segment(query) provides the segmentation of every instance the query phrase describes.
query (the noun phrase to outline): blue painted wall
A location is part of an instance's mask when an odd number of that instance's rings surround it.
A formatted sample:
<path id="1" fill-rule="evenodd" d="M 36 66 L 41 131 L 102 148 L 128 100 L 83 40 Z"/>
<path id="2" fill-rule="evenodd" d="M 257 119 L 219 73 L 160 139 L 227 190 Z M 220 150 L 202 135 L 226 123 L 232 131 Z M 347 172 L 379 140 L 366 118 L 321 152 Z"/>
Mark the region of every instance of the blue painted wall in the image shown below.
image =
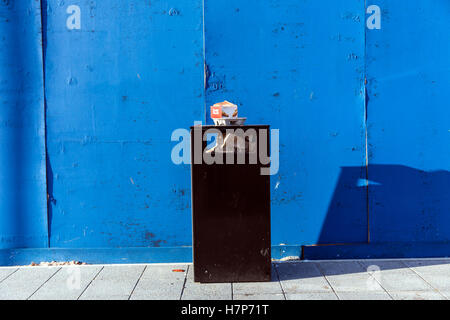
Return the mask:
<path id="1" fill-rule="evenodd" d="M 47 218 L 46 195 L 45 157 L 44 96 L 43 85 L 41 14 L 39 2 L 33 1 L 17 1 L 1 0 L 0 5 L 0 164 L 0 249 L 28 247 L 47 247 Z"/>
<path id="2" fill-rule="evenodd" d="M 101 247 L 182 246 L 191 244 L 190 191 L 189 166 L 174 166 L 171 160 L 171 132 L 177 128 L 188 128 L 194 120 L 201 120 L 204 107 L 203 36 L 202 1 L 103 1 L 71 1 L 81 8 L 81 29 L 67 30 L 67 6 L 56 0 L 48 0 L 46 24 L 46 86 L 48 145 L 48 173 L 50 202 L 50 246 L 55 247 Z"/>
<path id="3" fill-rule="evenodd" d="M 133 1 L 43 0 L 14 1 L 2 0 L 0 4 L 0 43 L 7 49 L 0 51 L 0 187 L 0 249 L 29 248 L 52 248 L 35 251 L 0 251 L 0 264 L 26 263 L 27 259 L 75 259 L 96 262 L 184 261 L 191 246 L 190 189 L 190 166 L 171 163 L 171 133 L 178 128 L 188 128 L 196 119 L 209 123 L 208 105 L 225 99 L 235 102 L 250 124 L 267 123 L 280 131 L 280 171 L 271 178 L 273 256 L 300 255 L 300 246 L 335 244 L 339 246 L 311 246 L 304 249 L 304 258 L 450 255 L 447 243 L 450 239 L 450 134 L 447 92 L 450 85 L 450 47 L 447 34 L 450 12 L 449 1 L 351 0 L 247 0 L 175 0 Z M 381 7 L 381 29 L 368 29 L 368 5 Z"/>
<path id="4" fill-rule="evenodd" d="M 272 128 L 280 129 L 280 172 L 271 178 L 272 214 L 272 244 L 304 244 L 354 242 L 363 242 L 367 240 L 366 190 L 357 187 L 357 181 L 365 179 L 365 140 L 364 53 L 365 8 L 362 0 L 321 1 L 309 0 L 298 1 L 284 0 L 265 1 L 211 0 L 205 2 L 205 55 L 209 73 L 206 95 L 207 105 L 226 99 L 238 103 L 240 113 L 252 123 L 269 123 Z M 342 166 L 362 167 L 344 178 L 348 180 L 344 190 L 352 193 L 352 197 L 345 197 L 334 192 Z"/>
<path id="5" fill-rule="evenodd" d="M 418 0 L 413 1 L 385 0 L 376 2 L 382 9 L 382 30 L 367 30 L 366 60 L 367 70 L 368 114 L 369 180 L 375 182 L 369 187 L 371 239 L 374 243 L 395 241 L 410 242 L 450 241 L 450 110 L 448 106 L 448 97 L 450 86 L 450 42 L 448 38 L 450 11 L 450 2 L 445 0 L 432 1 Z"/>

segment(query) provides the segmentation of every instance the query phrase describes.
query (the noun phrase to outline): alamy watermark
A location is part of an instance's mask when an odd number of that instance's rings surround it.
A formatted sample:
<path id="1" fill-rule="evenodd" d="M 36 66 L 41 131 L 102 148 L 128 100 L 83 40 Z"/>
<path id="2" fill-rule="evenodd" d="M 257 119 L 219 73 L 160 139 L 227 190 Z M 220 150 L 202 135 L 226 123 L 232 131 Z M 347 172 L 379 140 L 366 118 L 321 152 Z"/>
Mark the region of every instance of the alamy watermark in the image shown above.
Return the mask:
<path id="1" fill-rule="evenodd" d="M 379 266 L 377 265 L 371 265 L 367 267 L 367 273 L 369 274 L 369 278 L 366 281 L 366 285 L 368 290 L 379 290 L 382 279 L 381 278 L 381 270 Z"/>
<path id="2" fill-rule="evenodd" d="M 177 165 L 184 164 L 191 164 L 191 158 L 194 164 L 239 164 L 262 164 L 260 175 L 274 175 L 278 173 L 279 169 L 279 129 L 273 129 L 269 130 L 265 128 L 255 127 L 246 128 L 245 130 L 240 127 L 233 128 L 229 127 L 226 128 L 214 127 L 203 129 L 200 122 L 194 122 L 193 137 L 194 146 L 191 148 L 191 137 L 190 132 L 186 129 L 180 128 L 173 131 L 171 137 L 171 141 L 178 142 L 172 149 L 171 158 L 172 162 Z"/>
<path id="3" fill-rule="evenodd" d="M 68 267 L 66 268 L 66 272 L 68 276 L 66 280 L 66 285 L 69 291 L 70 290 L 79 290 L 81 287 L 81 272 L 80 267 L 75 266 L 73 267 Z"/>

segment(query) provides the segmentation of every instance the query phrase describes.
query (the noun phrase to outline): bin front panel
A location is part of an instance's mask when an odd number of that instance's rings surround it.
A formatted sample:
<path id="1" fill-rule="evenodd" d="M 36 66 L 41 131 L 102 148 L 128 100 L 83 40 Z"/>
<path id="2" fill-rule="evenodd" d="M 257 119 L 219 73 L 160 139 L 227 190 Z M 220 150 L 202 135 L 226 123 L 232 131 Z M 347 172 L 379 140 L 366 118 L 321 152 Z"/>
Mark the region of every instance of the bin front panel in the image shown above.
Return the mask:
<path id="1" fill-rule="evenodd" d="M 192 166 L 193 244 L 194 279 L 199 282 L 232 282 L 255 281 L 271 281 L 271 254 L 270 231 L 271 227 L 270 210 L 270 175 L 261 175 L 261 169 L 268 166 L 262 164 L 259 158 L 254 164 L 250 164 L 250 154 L 244 163 L 238 163 L 239 156 L 234 152 L 234 164 L 225 161 L 212 164 L 204 160 L 199 165 L 192 160 Z M 195 127 L 191 131 L 191 145 L 202 144 L 202 150 L 206 149 L 206 142 L 196 138 L 195 132 L 202 134 L 209 127 Z M 254 130 L 258 137 L 258 130 L 268 130 L 268 126 L 255 128 L 251 126 L 239 126 L 244 132 L 250 134 L 250 130 Z M 268 135 L 257 139 L 265 139 L 268 146 Z M 226 129 L 221 128 L 222 135 L 226 136 Z M 258 147 L 253 149 L 258 155 Z"/>

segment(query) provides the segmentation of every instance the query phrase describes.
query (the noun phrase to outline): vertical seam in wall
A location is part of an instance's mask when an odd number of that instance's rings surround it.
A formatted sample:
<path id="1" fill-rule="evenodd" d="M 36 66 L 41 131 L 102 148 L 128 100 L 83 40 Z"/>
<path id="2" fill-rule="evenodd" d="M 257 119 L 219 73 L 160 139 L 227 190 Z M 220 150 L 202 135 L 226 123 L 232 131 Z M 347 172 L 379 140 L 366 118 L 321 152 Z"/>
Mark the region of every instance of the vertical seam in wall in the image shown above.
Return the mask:
<path id="1" fill-rule="evenodd" d="M 47 124 L 46 113 L 47 109 L 46 96 L 46 73 L 45 75 L 46 51 L 45 47 L 46 45 L 46 16 L 47 4 L 46 0 L 40 0 L 41 20 L 41 42 L 42 58 L 43 84 L 43 88 L 44 111 L 44 139 L 45 161 L 45 181 L 46 199 L 47 207 L 46 205 L 47 223 L 47 244 L 50 249 L 50 234 L 49 207 L 51 204 L 49 200 L 48 187 L 48 170 L 47 165 L 48 161 L 47 142 Z"/>
<path id="2" fill-rule="evenodd" d="M 368 96 L 367 87 L 367 29 L 365 24 L 366 16 L 367 0 L 364 0 L 363 24 L 364 32 L 364 77 L 363 81 L 364 91 L 364 118 L 365 140 L 365 156 L 366 178 L 366 206 L 367 228 L 367 242 L 370 243 L 370 219 L 369 196 L 369 163 L 368 140 L 368 103 L 367 94 Z"/>
<path id="3" fill-rule="evenodd" d="M 203 68 L 204 81 L 203 92 L 203 116 L 204 124 L 206 125 L 207 118 L 206 99 L 207 78 L 207 73 L 206 52 L 206 42 L 205 21 L 205 1 L 207 0 L 202 0 L 202 22 L 203 26 L 202 30 L 203 44 L 203 61 L 204 59 Z"/>

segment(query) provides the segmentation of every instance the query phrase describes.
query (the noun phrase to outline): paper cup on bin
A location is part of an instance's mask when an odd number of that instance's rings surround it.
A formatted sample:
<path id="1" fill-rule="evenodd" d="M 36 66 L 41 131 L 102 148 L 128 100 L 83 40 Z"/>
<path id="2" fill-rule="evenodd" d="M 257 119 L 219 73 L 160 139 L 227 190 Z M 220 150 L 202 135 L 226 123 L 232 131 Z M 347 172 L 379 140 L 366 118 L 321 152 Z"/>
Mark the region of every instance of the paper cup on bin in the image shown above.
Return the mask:
<path id="1" fill-rule="evenodd" d="M 211 118 L 214 119 L 222 118 L 233 119 L 238 117 L 238 106 L 227 101 L 223 102 L 214 104 L 211 108 Z"/>

